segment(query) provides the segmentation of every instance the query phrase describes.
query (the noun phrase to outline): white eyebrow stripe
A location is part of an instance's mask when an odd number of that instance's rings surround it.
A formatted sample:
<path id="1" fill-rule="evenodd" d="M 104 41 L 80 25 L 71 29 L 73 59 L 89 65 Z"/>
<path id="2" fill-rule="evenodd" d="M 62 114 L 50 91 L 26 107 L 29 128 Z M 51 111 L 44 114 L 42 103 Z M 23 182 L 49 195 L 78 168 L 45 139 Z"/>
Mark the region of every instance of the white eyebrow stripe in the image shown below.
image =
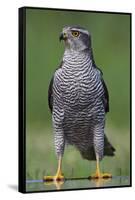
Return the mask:
<path id="1" fill-rule="evenodd" d="M 77 28 L 74 29 L 74 28 L 70 30 L 74 31 L 78 31 L 86 34 L 89 35 L 89 32 L 86 30 L 81 29 Z"/>

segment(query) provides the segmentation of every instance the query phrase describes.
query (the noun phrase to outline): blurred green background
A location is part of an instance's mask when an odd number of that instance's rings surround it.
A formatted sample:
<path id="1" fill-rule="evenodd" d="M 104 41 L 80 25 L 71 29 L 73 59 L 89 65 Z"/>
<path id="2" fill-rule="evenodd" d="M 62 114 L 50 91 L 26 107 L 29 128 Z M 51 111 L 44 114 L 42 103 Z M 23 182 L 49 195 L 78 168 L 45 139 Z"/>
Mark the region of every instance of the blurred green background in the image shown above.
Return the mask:
<path id="1" fill-rule="evenodd" d="M 114 176 L 122 174 L 124 176 L 130 174 L 130 15 L 122 14 L 115 14 L 87 12 L 62 11 L 54 10 L 50 10 L 30 9 L 26 9 L 26 163 L 27 179 L 42 179 L 44 175 L 54 175 L 57 167 L 57 161 L 54 148 L 53 135 L 51 116 L 48 106 L 47 98 L 49 82 L 55 70 L 59 65 L 63 55 L 64 49 L 64 44 L 59 42 L 59 35 L 65 25 L 79 25 L 86 28 L 91 32 L 94 57 L 97 65 L 101 68 L 104 74 L 104 79 L 108 87 L 110 98 L 110 111 L 107 115 L 106 126 L 106 132 L 111 142 L 116 149 L 116 157 L 105 157 L 101 163 L 102 170 L 106 172 L 111 172 Z M 74 147 L 68 146 L 65 151 L 63 161 L 63 171 L 66 177 L 72 177 L 70 176 L 81 177 L 88 176 L 95 171 L 95 161 L 90 162 L 82 159 L 78 151 Z"/>

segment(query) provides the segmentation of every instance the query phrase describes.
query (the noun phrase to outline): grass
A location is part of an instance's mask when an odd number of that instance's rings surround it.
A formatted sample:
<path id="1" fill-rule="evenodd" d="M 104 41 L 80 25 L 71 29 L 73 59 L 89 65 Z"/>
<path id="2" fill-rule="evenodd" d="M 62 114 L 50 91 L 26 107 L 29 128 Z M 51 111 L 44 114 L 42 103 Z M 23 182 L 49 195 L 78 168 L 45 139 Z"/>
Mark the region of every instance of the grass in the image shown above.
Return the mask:
<path id="1" fill-rule="evenodd" d="M 26 146 L 27 150 L 26 159 L 26 166 L 27 176 L 26 174 L 27 179 L 42 179 L 44 175 L 54 175 L 56 171 L 57 167 L 57 161 L 55 153 L 53 139 L 53 135 L 51 127 L 47 126 L 48 127 L 36 126 L 34 128 L 29 126 L 27 129 Z M 130 145 L 130 135 L 129 131 L 120 129 L 116 129 L 113 127 L 107 127 L 106 131 L 110 141 L 116 149 L 116 155 L 113 157 L 105 157 L 101 163 L 102 171 L 112 173 L 113 176 L 117 176 L 120 175 L 124 176 L 128 176 L 130 172 L 130 151 L 129 153 Z M 63 172 L 66 177 L 86 177 L 95 171 L 95 161 L 88 161 L 83 159 L 78 151 L 72 146 L 68 146 L 65 150 L 63 160 Z"/>

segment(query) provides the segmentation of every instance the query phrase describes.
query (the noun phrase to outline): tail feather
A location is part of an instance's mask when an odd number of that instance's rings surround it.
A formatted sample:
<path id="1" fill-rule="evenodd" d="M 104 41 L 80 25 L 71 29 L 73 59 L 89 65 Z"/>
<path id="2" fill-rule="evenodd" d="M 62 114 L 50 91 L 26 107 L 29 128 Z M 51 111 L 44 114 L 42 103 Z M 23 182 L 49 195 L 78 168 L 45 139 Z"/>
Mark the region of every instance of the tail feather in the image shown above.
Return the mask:
<path id="1" fill-rule="evenodd" d="M 104 141 L 104 156 L 114 156 L 115 155 L 115 151 L 116 151 L 114 147 L 112 145 L 108 140 L 105 134 Z M 86 151 L 80 152 L 83 158 L 89 160 L 96 160 L 96 158 L 95 151 L 93 146 L 89 147 Z"/>
<path id="2" fill-rule="evenodd" d="M 112 145 L 108 140 L 105 134 L 104 141 L 104 155 L 107 156 L 113 156 L 116 154 L 114 152 L 116 151 L 114 147 Z"/>

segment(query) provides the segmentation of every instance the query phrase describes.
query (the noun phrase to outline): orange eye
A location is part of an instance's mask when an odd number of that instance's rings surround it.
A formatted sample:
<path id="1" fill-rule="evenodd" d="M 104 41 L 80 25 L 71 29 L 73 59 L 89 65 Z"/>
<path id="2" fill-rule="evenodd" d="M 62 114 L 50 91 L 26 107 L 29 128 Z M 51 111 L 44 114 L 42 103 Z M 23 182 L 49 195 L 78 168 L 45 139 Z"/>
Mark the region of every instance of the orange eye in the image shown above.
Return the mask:
<path id="1" fill-rule="evenodd" d="M 78 37 L 80 33 L 78 32 L 80 31 L 72 31 L 72 35 L 75 37 Z"/>

